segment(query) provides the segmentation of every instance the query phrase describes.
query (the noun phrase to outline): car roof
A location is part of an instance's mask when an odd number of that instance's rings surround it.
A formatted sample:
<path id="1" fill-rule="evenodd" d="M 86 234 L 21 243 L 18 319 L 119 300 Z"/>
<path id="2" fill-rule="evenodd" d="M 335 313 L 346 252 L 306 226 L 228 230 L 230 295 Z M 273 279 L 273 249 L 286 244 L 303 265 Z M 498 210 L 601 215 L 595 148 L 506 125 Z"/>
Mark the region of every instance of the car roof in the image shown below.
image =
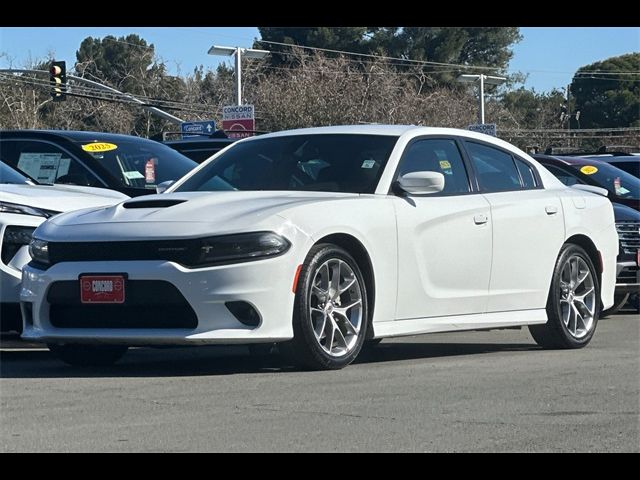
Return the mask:
<path id="1" fill-rule="evenodd" d="M 545 160 L 549 160 L 554 161 L 568 165 L 587 165 L 603 163 L 609 163 L 603 160 L 592 158 L 587 158 L 567 156 L 551 155 L 547 155 L 535 154 L 531 156 L 536 160 L 544 162 Z"/>
<path id="2" fill-rule="evenodd" d="M 630 156 L 596 156 L 586 158 L 600 160 L 609 163 L 631 163 L 636 162 L 634 163 L 640 162 L 640 156 L 628 155 Z"/>
<path id="3" fill-rule="evenodd" d="M 16 138 L 32 136 L 54 137 L 63 138 L 75 142 L 87 142 L 100 141 L 111 142 L 136 141 L 142 141 L 147 142 L 152 140 L 131 135 L 108 133 L 103 132 L 83 131 L 59 130 L 50 130 L 24 129 L 22 130 L 4 130 L 0 131 L 0 136 L 7 138 Z"/>

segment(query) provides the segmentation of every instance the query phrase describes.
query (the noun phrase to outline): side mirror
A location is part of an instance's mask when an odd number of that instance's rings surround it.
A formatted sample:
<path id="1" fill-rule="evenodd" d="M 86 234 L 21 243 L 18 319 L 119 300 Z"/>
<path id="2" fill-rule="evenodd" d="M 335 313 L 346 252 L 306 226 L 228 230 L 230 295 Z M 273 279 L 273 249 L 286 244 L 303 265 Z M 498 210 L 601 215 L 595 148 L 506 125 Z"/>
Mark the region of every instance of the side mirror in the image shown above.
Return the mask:
<path id="1" fill-rule="evenodd" d="M 167 191 L 172 185 L 176 183 L 176 181 L 174 180 L 169 180 L 171 181 L 166 181 L 161 183 L 156 186 L 156 190 L 157 194 L 161 194 Z"/>
<path id="2" fill-rule="evenodd" d="M 419 195 L 437 193 L 443 191 L 445 184 L 445 178 L 442 173 L 430 171 L 418 171 L 402 175 L 397 182 L 397 186 L 402 190 L 410 194 L 414 194 Z"/>

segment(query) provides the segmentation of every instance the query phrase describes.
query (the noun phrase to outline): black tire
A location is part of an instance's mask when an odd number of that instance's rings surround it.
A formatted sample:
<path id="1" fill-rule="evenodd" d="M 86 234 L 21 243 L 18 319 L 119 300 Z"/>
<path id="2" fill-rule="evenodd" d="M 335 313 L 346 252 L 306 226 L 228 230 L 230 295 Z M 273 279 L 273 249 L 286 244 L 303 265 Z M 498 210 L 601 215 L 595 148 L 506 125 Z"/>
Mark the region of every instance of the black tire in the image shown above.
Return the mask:
<path id="1" fill-rule="evenodd" d="M 554 270 L 546 308 L 548 319 L 547 323 L 539 325 L 530 325 L 528 328 L 536 343 L 544 348 L 553 349 L 573 349 L 585 347 L 591 340 L 595 332 L 600 312 L 600 290 L 597 272 L 590 258 L 584 249 L 574 244 L 565 244 L 560 251 Z M 560 282 L 562 270 L 569 258 L 576 256 L 584 260 L 590 271 L 593 280 L 595 291 L 595 296 L 593 320 L 591 328 L 583 338 L 577 338 L 573 335 L 562 319 L 560 300 L 562 292 Z"/>
<path id="2" fill-rule="evenodd" d="M 113 345 L 87 345 L 77 344 L 53 345 L 48 345 L 49 350 L 56 356 L 64 362 L 73 366 L 84 367 L 107 366 L 112 365 L 122 358 L 129 348 L 127 346 Z"/>
<path id="3" fill-rule="evenodd" d="M 288 359 L 298 366 L 309 370 L 333 370 L 343 368 L 353 362 L 360 352 L 365 341 L 368 320 L 367 297 L 366 286 L 360 268 L 355 260 L 347 251 L 340 247 L 332 244 L 318 244 L 311 249 L 300 272 L 294 305 L 293 324 L 294 336 L 293 340 L 279 345 L 279 351 Z M 350 267 L 358 281 L 360 287 L 362 315 L 361 326 L 355 343 L 350 352 L 340 357 L 331 356 L 323 350 L 315 336 L 313 329 L 309 303 L 313 279 L 319 267 L 328 261 L 333 259 L 342 260 Z"/>
<path id="4" fill-rule="evenodd" d="M 614 305 L 606 310 L 602 311 L 600 318 L 605 318 L 618 312 L 627 302 L 630 296 L 630 293 L 624 293 L 620 294 L 614 294 Z"/>

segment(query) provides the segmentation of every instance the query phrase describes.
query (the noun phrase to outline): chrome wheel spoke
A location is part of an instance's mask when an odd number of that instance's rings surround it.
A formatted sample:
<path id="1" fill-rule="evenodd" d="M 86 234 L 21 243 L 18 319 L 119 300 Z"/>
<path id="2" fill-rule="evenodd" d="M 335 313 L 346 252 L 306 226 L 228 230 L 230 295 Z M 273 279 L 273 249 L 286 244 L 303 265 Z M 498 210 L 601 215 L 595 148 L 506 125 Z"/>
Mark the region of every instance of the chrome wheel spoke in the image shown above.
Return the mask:
<path id="1" fill-rule="evenodd" d="M 333 318 L 332 319 L 333 327 L 334 329 L 337 347 L 341 347 L 340 346 L 346 350 L 348 349 L 348 344 L 346 339 L 344 335 L 339 327 Z"/>
<path id="2" fill-rule="evenodd" d="M 341 261 L 337 260 L 339 261 L 334 262 L 333 265 L 329 289 L 329 293 L 333 301 L 339 295 L 340 285 Z"/>
<path id="3" fill-rule="evenodd" d="M 340 322 L 340 324 L 344 326 L 347 331 L 346 333 L 349 335 L 359 335 L 359 329 L 353 325 L 346 314 L 340 309 L 334 309 L 334 319 L 336 323 Z M 338 318 L 335 318 L 337 314 Z"/>
<path id="4" fill-rule="evenodd" d="M 562 309 L 562 319 L 566 327 L 569 329 L 569 325 L 571 317 L 572 307 L 571 303 L 567 301 L 567 305 Z"/>
<path id="5" fill-rule="evenodd" d="M 588 268 L 587 270 L 581 273 L 578 277 L 577 282 L 574 288 L 576 288 L 584 282 L 589 275 L 589 273 Z"/>
<path id="6" fill-rule="evenodd" d="M 329 352 L 331 352 L 333 348 L 335 330 L 333 322 L 325 320 L 326 327 L 327 333 L 325 337 L 325 348 L 329 350 Z"/>
<path id="7" fill-rule="evenodd" d="M 322 320 L 316 323 L 321 327 L 317 329 L 315 325 L 313 325 L 313 327 L 314 333 L 316 337 L 316 338 L 319 342 L 323 337 L 323 335 L 325 332 L 327 321 L 327 316 L 323 314 L 322 316 Z"/>
<path id="8" fill-rule="evenodd" d="M 340 286 L 339 290 L 339 294 L 345 293 L 347 291 L 355 284 L 357 280 L 355 277 L 348 279 L 345 283 Z"/>

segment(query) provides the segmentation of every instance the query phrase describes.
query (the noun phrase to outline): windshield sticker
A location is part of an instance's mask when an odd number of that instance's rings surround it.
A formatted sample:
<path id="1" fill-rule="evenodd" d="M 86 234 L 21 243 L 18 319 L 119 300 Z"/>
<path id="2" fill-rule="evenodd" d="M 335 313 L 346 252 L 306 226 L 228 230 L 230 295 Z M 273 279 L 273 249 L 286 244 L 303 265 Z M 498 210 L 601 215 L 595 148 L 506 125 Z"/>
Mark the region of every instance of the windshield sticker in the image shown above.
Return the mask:
<path id="1" fill-rule="evenodd" d="M 376 160 L 364 160 L 361 166 L 361 168 L 366 169 L 370 169 L 374 167 L 376 162 L 374 161 Z"/>
<path id="2" fill-rule="evenodd" d="M 99 142 L 97 143 L 93 143 L 82 145 L 82 149 L 88 152 L 94 153 L 99 152 L 104 152 L 114 150 L 118 148 L 117 145 L 110 143 Z"/>
<path id="3" fill-rule="evenodd" d="M 125 178 L 132 180 L 145 178 L 145 175 L 137 171 L 124 171 L 123 174 Z"/>
<path id="4" fill-rule="evenodd" d="M 441 169 L 445 170 L 447 169 L 451 169 L 451 165 L 449 161 L 445 160 L 442 160 L 439 162 Z"/>
<path id="5" fill-rule="evenodd" d="M 150 159 L 146 162 L 145 169 L 145 180 L 147 184 L 155 184 L 156 180 L 156 175 L 154 159 Z"/>
<path id="6" fill-rule="evenodd" d="M 32 153 L 24 152 L 20 154 L 17 166 L 18 169 L 35 179 L 40 183 L 47 184 L 53 184 L 58 176 L 58 172 L 61 162 L 62 153 Z"/>
<path id="7" fill-rule="evenodd" d="M 580 170 L 583 174 L 588 175 L 590 175 L 595 174 L 598 170 L 598 168 L 594 166 L 583 166 Z"/>

